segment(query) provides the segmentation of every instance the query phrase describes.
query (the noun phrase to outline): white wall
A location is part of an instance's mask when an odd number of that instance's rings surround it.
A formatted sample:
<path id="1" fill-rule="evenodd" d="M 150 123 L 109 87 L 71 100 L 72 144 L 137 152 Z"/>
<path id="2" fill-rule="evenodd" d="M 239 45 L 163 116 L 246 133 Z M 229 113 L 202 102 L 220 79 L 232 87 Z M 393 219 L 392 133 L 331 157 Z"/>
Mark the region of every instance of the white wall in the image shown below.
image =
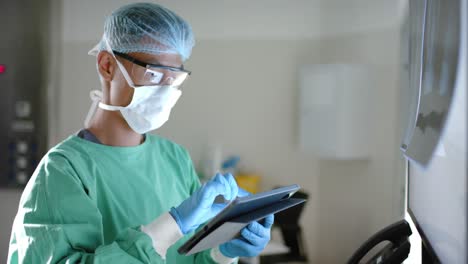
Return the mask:
<path id="1" fill-rule="evenodd" d="M 339 35 L 344 33 L 370 31 L 393 26 L 398 23 L 401 6 L 407 0 L 293 0 L 289 1 L 279 0 L 238 0 L 234 1 L 202 0 L 193 1 L 185 0 L 158 0 L 157 2 L 173 10 L 190 22 L 198 39 L 308 39 L 318 37 Z M 79 1 L 63 0 L 64 6 L 63 40 L 72 42 L 92 40 L 101 35 L 105 17 L 121 5 L 137 1 L 125 0 L 102 1 L 84 0 Z"/>
<path id="2" fill-rule="evenodd" d="M 319 238 L 323 244 L 320 250 L 320 260 L 324 263 L 343 263 L 358 246 L 372 234 L 387 225 L 402 218 L 403 210 L 403 198 L 400 185 L 404 181 L 403 174 L 397 169 L 399 143 L 397 139 L 396 126 L 398 112 L 396 108 L 398 95 L 399 75 L 398 67 L 399 59 L 399 30 L 392 28 L 383 31 L 348 35 L 321 40 L 321 63 L 354 63 L 367 65 L 374 70 L 376 82 L 374 88 L 371 92 L 371 115 L 369 122 L 371 133 L 369 140 L 371 152 L 371 159 L 367 162 L 354 162 L 324 161 L 320 162 L 319 186 L 320 192 L 318 203 L 320 216 L 319 225 L 320 234 Z"/>
<path id="3" fill-rule="evenodd" d="M 395 160 L 398 144 L 396 138 L 396 96 L 398 76 L 398 5 L 382 0 L 328 1 L 281 1 L 277 0 L 241 1 L 166 1 L 160 2 L 173 9 L 191 22 L 197 36 L 197 45 L 187 66 L 194 72 L 184 89 L 183 96 L 174 110 L 170 122 L 157 132 L 187 147 L 196 163 L 200 158 L 204 143 L 212 141 L 222 142 L 224 151 L 241 155 L 243 167 L 264 175 L 263 188 L 298 182 L 311 196 L 302 219 L 308 250 L 312 263 L 342 263 L 370 234 L 399 217 L 400 211 L 399 190 Z M 374 67 L 377 81 L 372 95 L 373 115 L 370 121 L 373 133 L 369 141 L 372 147 L 372 158 L 368 161 L 325 161 L 300 153 L 297 148 L 298 130 L 298 69 L 301 65 L 314 63 L 361 63 Z M 99 87 L 93 57 L 85 55 L 102 34 L 102 25 L 105 15 L 126 1 L 78 1 L 64 0 L 61 69 L 58 80 L 60 89 L 57 95 L 58 119 L 55 136 L 50 140 L 55 143 L 81 128 L 90 103 L 88 92 Z"/>

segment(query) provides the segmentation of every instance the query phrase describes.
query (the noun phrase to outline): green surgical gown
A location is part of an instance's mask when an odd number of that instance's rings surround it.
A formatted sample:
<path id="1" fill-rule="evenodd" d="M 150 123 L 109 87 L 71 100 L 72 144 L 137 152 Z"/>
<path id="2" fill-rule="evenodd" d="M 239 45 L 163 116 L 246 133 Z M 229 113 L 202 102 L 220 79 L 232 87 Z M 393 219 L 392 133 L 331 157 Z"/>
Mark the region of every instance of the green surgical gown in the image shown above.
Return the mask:
<path id="1" fill-rule="evenodd" d="M 165 261 L 153 248 L 151 238 L 140 230 L 140 225 L 146 225 L 190 196 L 200 185 L 190 157 L 186 150 L 173 142 L 154 135 L 147 135 L 145 142 L 136 147 L 116 147 L 96 144 L 73 135 L 49 151 L 42 160 L 26 187 L 23 193 L 13 227 L 10 243 L 11 263 L 194 263 L 215 263 L 210 256 L 209 250 L 190 256 L 178 255 L 177 250 L 190 236 L 185 236 L 168 249 Z"/>

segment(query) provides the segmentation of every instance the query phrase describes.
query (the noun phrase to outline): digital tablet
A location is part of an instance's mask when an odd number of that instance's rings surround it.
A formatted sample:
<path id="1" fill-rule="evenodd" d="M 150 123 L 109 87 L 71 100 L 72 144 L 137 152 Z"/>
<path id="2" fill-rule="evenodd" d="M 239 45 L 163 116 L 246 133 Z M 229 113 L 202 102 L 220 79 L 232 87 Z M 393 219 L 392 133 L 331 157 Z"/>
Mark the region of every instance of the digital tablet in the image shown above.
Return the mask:
<path id="1" fill-rule="evenodd" d="M 272 213 L 276 213 L 306 201 L 302 199 L 289 199 L 295 192 L 299 190 L 299 185 L 295 184 L 288 186 L 279 188 L 265 192 L 251 195 L 244 197 L 239 197 L 234 200 L 216 216 L 195 233 L 190 239 L 181 246 L 178 250 L 179 254 L 189 255 L 210 247 L 214 247 L 233 238 L 242 228 L 250 223 L 261 219 Z M 203 246 L 196 246 L 202 241 Z"/>

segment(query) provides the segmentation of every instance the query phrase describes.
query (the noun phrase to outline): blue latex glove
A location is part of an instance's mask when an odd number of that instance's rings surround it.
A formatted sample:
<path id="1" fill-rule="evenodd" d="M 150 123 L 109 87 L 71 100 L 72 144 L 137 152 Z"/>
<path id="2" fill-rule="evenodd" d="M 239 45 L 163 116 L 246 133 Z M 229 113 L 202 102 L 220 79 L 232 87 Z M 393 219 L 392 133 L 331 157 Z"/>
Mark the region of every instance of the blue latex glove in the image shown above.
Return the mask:
<path id="1" fill-rule="evenodd" d="M 218 173 L 217 175 L 203 185 L 188 198 L 175 208 L 173 207 L 170 212 L 178 224 L 183 234 L 189 233 L 215 216 L 223 209 L 227 206 L 227 203 L 214 203 L 215 199 L 218 195 L 223 195 L 225 200 L 232 200 L 236 198 L 239 190 L 234 177 L 230 174 L 223 175 Z"/>
<path id="2" fill-rule="evenodd" d="M 261 252 L 266 246 L 270 240 L 271 227 L 272 227 L 274 220 L 274 215 L 268 215 L 263 221 L 250 223 L 249 225 L 241 230 L 241 238 L 234 239 L 224 244 L 220 245 L 220 249 L 221 253 L 227 257 L 233 258 L 236 257 L 251 257 L 258 256 Z"/>
<path id="3" fill-rule="evenodd" d="M 240 187 L 238 187 L 238 197 L 243 197 L 251 195 L 251 193 L 245 190 Z"/>

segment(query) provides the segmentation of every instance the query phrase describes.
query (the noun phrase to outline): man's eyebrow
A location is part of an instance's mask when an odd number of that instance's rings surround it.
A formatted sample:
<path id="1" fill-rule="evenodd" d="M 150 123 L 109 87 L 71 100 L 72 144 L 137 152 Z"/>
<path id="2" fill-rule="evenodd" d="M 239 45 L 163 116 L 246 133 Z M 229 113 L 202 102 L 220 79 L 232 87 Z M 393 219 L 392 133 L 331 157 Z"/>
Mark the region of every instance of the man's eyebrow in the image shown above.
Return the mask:
<path id="1" fill-rule="evenodd" d="M 147 63 L 157 65 L 165 65 L 163 64 L 157 59 L 153 59 L 149 60 L 141 60 L 144 61 Z"/>
<path id="2" fill-rule="evenodd" d="M 166 64 L 161 62 L 158 58 L 151 56 L 145 57 L 143 56 L 141 57 L 135 54 L 133 57 L 131 53 L 131 59 L 136 60 L 133 62 L 137 61 L 137 62 L 145 64 L 151 67 L 152 66 L 159 66 L 175 68 L 184 69 L 184 65 L 183 63 L 179 64 L 176 66 Z M 117 55 L 122 56 L 127 56 L 129 55 L 121 54 L 117 53 Z"/>
<path id="3" fill-rule="evenodd" d="M 159 59 L 152 57 L 153 58 L 149 58 L 149 60 L 145 63 L 152 64 L 158 66 L 163 66 L 177 68 L 183 68 L 184 66 L 184 64 L 182 63 L 178 64 L 176 63 L 172 65 L 169 65 L 165 63 L 162 63 Z"/>
<path id="4" fill-rule="evenodd" d="M 160 61 L 156 59 L 155 59 L 148 62 L 147 63 L 151 66 L 162 66 L 175 68 L 179 68 L 183 69 L 184 68 L 184 64 L 183 63 L 179 64 L 176 66 L 160 63 Z"/>

